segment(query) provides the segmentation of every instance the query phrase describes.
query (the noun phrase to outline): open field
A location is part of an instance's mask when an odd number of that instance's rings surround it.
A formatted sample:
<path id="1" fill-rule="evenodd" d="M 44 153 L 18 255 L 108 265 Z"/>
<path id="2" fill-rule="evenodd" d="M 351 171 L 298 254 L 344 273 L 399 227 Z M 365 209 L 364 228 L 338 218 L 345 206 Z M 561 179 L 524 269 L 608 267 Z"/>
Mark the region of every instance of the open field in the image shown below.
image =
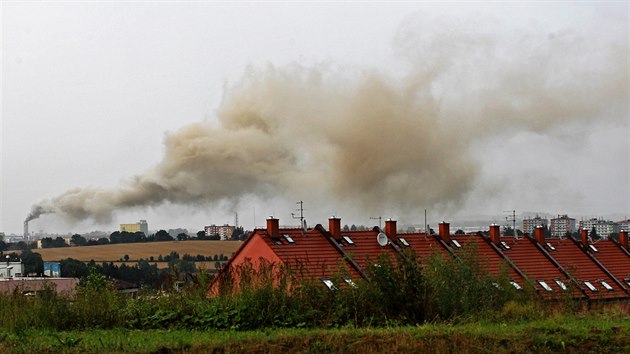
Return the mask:
<path id="1" fill-rule="evenodd" d="M 12 353 L 50 353 L 54 352 L 75 353 L 279 353 L 389 353 L 454 352 L 476 353 L 553 352 L 579 352 L 630 353 L 630 320 L 619 319 L 567 318 L 561 317 L 517 324 L 494 323 L 438 324 L 384 328 L 302 329 L 291 329 L 252 331 L 154 330 L 134 330 L 120 329 L 60 332 L 46 331 L 0 332 L 0 351 Z"/>
<path id="2" fill-rule="evenodd" d="M 197 240 L 190 240 L 186 241 L 173 241 L 138 243 L 131 243 L 91 246 L 52 248 L 34 250 L 34 252 L 40 253 L 44 261 L 58 261 L 62 259 L 71 258 L 87 262 L 93 260 L 96 262 L 101 262 L 118 261 L 127 254 L 131 260 L 136 260 L 141 258 L 148 259 L 152 256 L 157 260 L 159 255 L 167 255 L 174 251 L 179 253 L 180 257 L 187 253 L 193 256 L 200 254 L 206 256 L 213 256 L 222 254 L 229 257 L 238 249 L 242 242 L 240 241 L 219 241 Z"/>

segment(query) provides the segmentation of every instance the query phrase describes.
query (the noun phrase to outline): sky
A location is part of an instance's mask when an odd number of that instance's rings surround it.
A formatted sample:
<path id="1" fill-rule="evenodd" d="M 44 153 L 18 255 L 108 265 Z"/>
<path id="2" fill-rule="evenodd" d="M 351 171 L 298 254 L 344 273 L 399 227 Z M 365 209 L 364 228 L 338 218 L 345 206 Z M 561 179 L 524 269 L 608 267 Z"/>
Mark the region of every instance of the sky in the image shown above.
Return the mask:
<path id="1" fill-rule="evenodd" d="M 21 234 L 25 218 L 30 217 L 30 231 L 68 233 L 118 229 L 118 224 L 146 219 L 151 230 L 181 227 L 199 231 L 204 225 L 233 223 L 235 212 L 246 229 L 263 223 L 272 214 L 284 225 L 295 224 L 296 202 L 303 200 L 307 222 L 324 224 L 332 214 L 342 218 L 342 223 L 374 224 L 370 217 L 396 218 L 403 223 L 423 223 L 426 208 L 431 223 L 487 216 L 503 218 L 507 210 L 591 217 L 630 215 L 629 79 L 628 2 L 527 2 L 503 4 L 495 2 L 306 2 L 175 2 L 79 1 L 23 2 L 1 2 L 2 27 L 0 232 Z"/>

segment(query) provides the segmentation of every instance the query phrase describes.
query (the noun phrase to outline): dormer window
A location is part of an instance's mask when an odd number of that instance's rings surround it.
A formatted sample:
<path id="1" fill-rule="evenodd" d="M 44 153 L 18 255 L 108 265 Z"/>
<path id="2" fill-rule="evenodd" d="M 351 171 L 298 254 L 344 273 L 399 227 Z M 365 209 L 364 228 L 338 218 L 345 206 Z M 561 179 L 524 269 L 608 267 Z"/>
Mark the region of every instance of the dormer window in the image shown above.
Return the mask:
<path id="1" fill-rule="evenodd" d="M 600 283 L 605 289 L 609 291 L 613 291 L 615 289 L 612 286 L 605 281 L 603 280 L 601 280 Z"/>
<path id="2" fill-rule="evenodd" d="M 517 290 L 522 290 L 522 288 L 518 283 L 514 281 L 510 281 L 510 284 Z"/>
<path id="3" fill-rule="evenodd" d="M 287 234 L 283 234 L 283 236 L 287 241 L 290 245 L 291 244 L 295 243 L 294 239 L 289 235 Z"/>
<path id="4" fill-rule="evenodd" d="M 551 243 L 547 242 L 546 245 L 549 249 L 550 250 L 552 251 L 556 251 L 556 249 Z"/>
<path id="5" fill-rule="evenodd" d="M 408 247 L 410 247 L 410 245 L 404 238 L 400 237 L 399 240 L 403 246 Z"/>
<path id="6" fill-rule="evenodd" d="M 460 249 L 462 248 L 461 244 L 456 240 L 452 240 L 453 245 L 457 248 Z"/>
<path id="7" fill-rule="evenodd" d="M 554 290 L 543 280 L 538 280 L 538 282 L 542 288 L 543 287 L 546 291 L 550 292 Z"/>
<path id="8" fill-rule="evenodd" d="M 586 280 L 583 282 L 591 291 L 595 292 L 599 291 L 598 290 L 590 281 Z"/>
<path id="9" fill-rule="evenodd" d="M 510 250 L 511 248 L 505 241 L 501 241 L 500 243 L 502 247 L 506 250 Z"/>
<path id="10" fill-rule="evenodd" d="M 351 246 L 355 245 L 354 241 L 348 236 L 343 236 L 344 241 L 345 240 L 347 244 Z"/>
<path id="11" fill-rule="evenodd" d="M 597 248 L 592 244 L 590 244 L 589 247 L 593 252 L 599 252 Z"/>
<path id="12" fill-rule="evenodd" d="M 563 281 L 559 279 L 555 279 L 555 283 L 563 290 L 566 291 L 567 289 L 567 287 Z"/>

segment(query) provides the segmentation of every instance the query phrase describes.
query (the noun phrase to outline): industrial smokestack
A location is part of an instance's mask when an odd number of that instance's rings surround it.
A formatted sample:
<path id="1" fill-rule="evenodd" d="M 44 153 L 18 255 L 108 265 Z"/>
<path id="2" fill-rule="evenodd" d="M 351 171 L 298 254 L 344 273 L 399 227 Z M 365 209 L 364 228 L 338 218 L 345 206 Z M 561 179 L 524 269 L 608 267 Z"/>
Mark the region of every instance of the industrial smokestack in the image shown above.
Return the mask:
<path id="1" fill-rule="evenodd" d="M 23 237 L 25 240 L 29 240 L 30 239 L 29 236 L 28 224 L 28 220 L 25 220 L 24 223 L 24 233 Z"/>

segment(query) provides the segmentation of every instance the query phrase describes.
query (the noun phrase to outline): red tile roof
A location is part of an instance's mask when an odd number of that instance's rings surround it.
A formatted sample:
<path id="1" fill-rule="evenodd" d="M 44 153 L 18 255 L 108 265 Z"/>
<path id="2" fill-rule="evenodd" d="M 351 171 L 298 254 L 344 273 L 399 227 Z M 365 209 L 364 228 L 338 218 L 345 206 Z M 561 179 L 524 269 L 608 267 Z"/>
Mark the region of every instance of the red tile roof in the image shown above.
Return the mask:
<path id="1" fill-rule="evenodd" d="M 377 241 L 377 237 L 380 231 L 376 228 L 368 231 L 342 231 L 340 237 L 336 241 L 341 245 L 343 252 L 356 262 L 365 273 L 372 263 L 373 264 L 383 255 L 389 256 L 390 260 L 395 261 L 397 256 L 397 252 L 393 244 L 389 243 L 385 246 L 381 246 Z"/>
<path id="2" fill-rule="evenodd" d="M 492 244 L 483 236 L 479 234 L 472 235 L 451 235 L 450 238 L 457 241 L 461 245 L 463 249 L 473 246 L 478 257 L 481 268 L 494 276 L 499 276 L 504 268 L 509 277 L 520 286 L 523 287 L 526 285 L 527 281 L 515 264 L 510 264 L 510 261 L 503 256 L 500 249 Z"/>
<path id="3" fill-rule="evenodd" d="M 625 290 L 618 285 L 616 280 L 608 274 L 606 269 L 597 264 L 579 245 L 576 241 L 570 238 L 558 239 L 554 238 L 550 238 L 545 241 L 556 250 L 552 250 L 548 245 L 544 245 L 550 255 L 561 264 L 564 269 L 570 273 L 572 277 L 576 279 L 589 298 L 599 298 L 606 299 L 627 297 Z M 592 290 L 585 282 L 589 282 L 593 287 Z M 605 283 L 609 285 L 610 289 L 606 289 Z"/>
<path id="4" fill-rule="evenodd" d="M 401 237 L 409 244 L 411 248 L 419 258 L 421 263 L 422 263 L 429 257 L 435 254 L 440 254 L 446 256 L 452 256 L 445 246 L 435 235 L 428 235 L 424 233 L 405 233 L 397 235 L 398 243 L 404 250 L 404 246 L 400 240 Z"/>
<path id="5" fill-rule="evenodd" d="M 611 240 L 601 240 L 594 245 L 599 252 L 589 252 L 594 257 L 618 280 L 623 284 L 626 289 L 630 288 L 630 255 L 618 244 Z"/>
<path id="6" fill-rule="evenodd" d="M 556 281 L 560 281 L 568 287 L 572 285 L 570 279 L 553 260 L 548 258 L 543 251 L 538 248 L 534 240 L 528 237 L 519 238 L 509 237 L 501 237 L 500 240 L 504 242 L 511 249 L 501 248 L 501 252 L 507 257 L 533 282 L 538 292 L 546 299 L 562 298 L 565 290 Z M 577 284 L 573 284 L 573 297 L 580 298 L 584 297 L 580 290 L 576 288 Z M 548 289 L 545 289 L 544 284 L 548 285 Z"/>
<path id="7" fill-rule="evenodd" d="M 337 275 L 342 276 L 348 276 L 352 279 L 358 279 L 362 277 L 355 268 L 345 259 L 343 254 L 325 235 L 322 229 L 314 228 L 304 232 L 300 229 L 280 229 L 279 232 L 280 237 L 273 239 L 264 231 L 256 230 L 263 233 L 263 238 L 267 244 L 285 265 L 287 265 L 296 276 L 302 279 L 317 278 L 332 278 Z M 289 242 L 284 235 L 288 235 L 294 242 Z"/>

